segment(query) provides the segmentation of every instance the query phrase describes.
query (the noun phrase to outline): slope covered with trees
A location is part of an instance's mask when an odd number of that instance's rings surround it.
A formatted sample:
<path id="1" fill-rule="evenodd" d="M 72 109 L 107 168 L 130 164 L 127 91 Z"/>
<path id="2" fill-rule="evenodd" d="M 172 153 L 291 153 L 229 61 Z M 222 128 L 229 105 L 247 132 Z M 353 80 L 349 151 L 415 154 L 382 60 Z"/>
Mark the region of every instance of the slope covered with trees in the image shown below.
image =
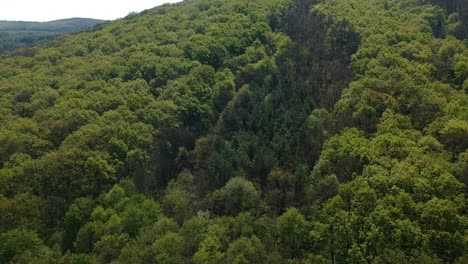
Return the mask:
<path id="1" fill-rule="evenodd" d="M 69 19 L 64 19 L 45 22 L 8 21 L 0 21 L 0 52 L 23 46 L 28 46 L 55 38 L 65 33 L 75 32 L 92 26 L 100 23 L 104 23 L 106 21 L 86 18 L 71 18 Z"/>
<path id="2" fill-rule="evenodd" d="M 461 30 L 466 17 L 460 8 L 454 10 L 426 0 L 225 0 L 193 0 L 154 8 L 90 30 L 3 56 L 0 73 L 0 262 L 22 263 L 467 263 L 468 229 L 466 186 L 468 182 L 468 43 Z"/>

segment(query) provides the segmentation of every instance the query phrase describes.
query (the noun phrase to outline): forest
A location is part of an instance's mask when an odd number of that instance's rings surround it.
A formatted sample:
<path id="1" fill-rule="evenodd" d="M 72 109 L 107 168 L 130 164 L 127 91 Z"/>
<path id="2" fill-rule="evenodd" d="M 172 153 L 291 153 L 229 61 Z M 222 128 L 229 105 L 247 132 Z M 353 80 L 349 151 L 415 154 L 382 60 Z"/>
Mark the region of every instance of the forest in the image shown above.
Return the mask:
<path id="1" fill-rule="evenodd" d="M 5 52 L 5 51 L 20 47 L 27 46 L 47 41 L 57 37 L 65 33 L 70 33 L 82 30 L 97 24 L 103 23 L 107 21 L 102 20 L 83 18 L 72 18 L 68 19 L 64 19 L 45 22 L 8 21 L 0 21 L 0 52 Z"/>
<path id="2" fill-rule="evenodd" d="M 174 4 L 167 4 L 36 45 L 17 49 L 0 56 L 0 263 L 136 263 L 237 263 L 334 263 L 468 264 L 468 1 L 412 0 L 187 0 Z"/>

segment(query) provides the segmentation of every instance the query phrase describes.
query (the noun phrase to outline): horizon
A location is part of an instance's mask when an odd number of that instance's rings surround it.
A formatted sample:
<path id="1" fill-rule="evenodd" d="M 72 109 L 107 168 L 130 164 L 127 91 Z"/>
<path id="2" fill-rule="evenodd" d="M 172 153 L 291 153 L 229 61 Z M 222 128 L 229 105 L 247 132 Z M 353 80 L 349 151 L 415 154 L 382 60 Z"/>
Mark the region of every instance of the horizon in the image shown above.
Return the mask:
<path id="1" fill-rule="evenodd" d="M 44 0 L 40 1 L 28 0 L 16 0 L 3 3 L 0 12 L 0 21 L 31 22 L 46 22 L 64 19 L 75 18 L 86 18 L 104 20 L 115 20 L 124 17 L 133 12 L 139 12 L 159 6 L 166 3 L 171 3 L 180 2 L 180 0 L 135 0 L 130 2 L 123 0 L 103 0 L 99 1 L 85 0 L 71 2 L 67 2 L 55 0 Z"/>
<path id="2" fill-rule="evenodd" d="M 68 17 L 66 18 L 62 18 L 50 20 L 44 21 L 40 21 L 22 20 L 12 20 L 0 19 L 0 22 L 18 22 L 35 23 L 45 23 L 57 21 L 63 20 L 74 19 L 89 19 L 105 21 L 113 21 L 111 20 L 104 19 L 85 17 Z"/>

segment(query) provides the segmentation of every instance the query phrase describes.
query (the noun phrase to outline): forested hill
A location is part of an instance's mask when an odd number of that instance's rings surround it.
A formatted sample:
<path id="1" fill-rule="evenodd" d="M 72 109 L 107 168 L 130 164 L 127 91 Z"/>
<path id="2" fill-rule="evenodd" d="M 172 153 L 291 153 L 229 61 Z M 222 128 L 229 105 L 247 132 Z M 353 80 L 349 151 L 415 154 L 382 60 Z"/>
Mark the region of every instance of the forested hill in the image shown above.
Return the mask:
<path id="1" fill-rule="evenodd" d="M 167 4 L 34 47 L 23 48 L 2 56 L 0 67 L 0 263 L 460 263 L 468 263 L 468 197 L 468 46 L 464 0 L 453 6 L 438 5 L 440 1 L 414 0 L 189 0 L 174 4 Z"/>
<path id="2" fill-rule="evenodd" d="M 8 21 L 0 21 L 0 52 L 6 50 L 24 46 L 28 46 L 48 40 L 52 39 L 62 34 L 66 33 L 75 32 L 100 23 L 104 23 L 106 21 L 86 18 L 71 18 L 69 19 L 64 19 L 45 22 Z"/>

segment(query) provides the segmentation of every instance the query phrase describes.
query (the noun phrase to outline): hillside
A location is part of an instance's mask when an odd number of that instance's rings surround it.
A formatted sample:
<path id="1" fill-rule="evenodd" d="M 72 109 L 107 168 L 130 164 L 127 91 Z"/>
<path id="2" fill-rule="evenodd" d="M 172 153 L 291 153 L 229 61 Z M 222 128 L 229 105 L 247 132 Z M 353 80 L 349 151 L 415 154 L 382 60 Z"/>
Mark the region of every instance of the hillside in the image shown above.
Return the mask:
<path id="1" fill-rule="evenodd" d="M 6 50 L 24 46 L 28 46 L 52 39 L 62 34 L 79 31 L 88 27 L 105 22 L 104 20 L 91 19 L 87 18 L 71 18 L 69 19 L 64 19 L 45 22 L 8 21 L 0 21 L 0 52 Z"/>
<path id="2" fill-rule="evenodd" d="M 441 1 L 407 0 L 189 0 L 174 4 L 167 4 L 40 45 L 16 50 L 1 57 L 0 72 L 0 263 L 414 263 L 468 263 L 468 239 L 468 41 L 465 34 L 466 8 L 462 5 L 449 6 L 437 5 Z"/>

